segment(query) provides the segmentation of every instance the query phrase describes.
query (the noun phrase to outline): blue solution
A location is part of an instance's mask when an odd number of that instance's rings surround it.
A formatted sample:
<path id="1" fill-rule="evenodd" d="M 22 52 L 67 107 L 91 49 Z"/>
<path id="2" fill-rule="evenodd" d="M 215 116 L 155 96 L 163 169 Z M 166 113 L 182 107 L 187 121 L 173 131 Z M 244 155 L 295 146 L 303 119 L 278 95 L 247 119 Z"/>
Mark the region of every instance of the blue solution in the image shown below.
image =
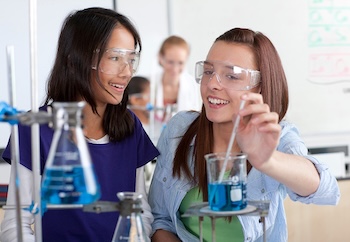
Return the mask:
<path id="1" fill-rule="evenodd" d="M 241 182 L 239 183 L 233 183 L 230 181 L 219 183 L 209 183 L 209 203 L 211 210 L 216 211 L 232 211 L 241 210 L 247 207 L 246 191 L 246 184 Z"/>
<path id="2" fill-rule="evenodd" d="M 42 200 L 47 203 L 52 204 L 89 204 L 94 202 L 100 198 L 100 191 L 98 186 L 96 189 L 96 193 L 90 195 L 87 190 L 87 185 L 85 181 L 85 177 L 84 170 L 81 166 L 62 166 L 60 167 L 46 169 L 44 179 L 42 183 Z"/>

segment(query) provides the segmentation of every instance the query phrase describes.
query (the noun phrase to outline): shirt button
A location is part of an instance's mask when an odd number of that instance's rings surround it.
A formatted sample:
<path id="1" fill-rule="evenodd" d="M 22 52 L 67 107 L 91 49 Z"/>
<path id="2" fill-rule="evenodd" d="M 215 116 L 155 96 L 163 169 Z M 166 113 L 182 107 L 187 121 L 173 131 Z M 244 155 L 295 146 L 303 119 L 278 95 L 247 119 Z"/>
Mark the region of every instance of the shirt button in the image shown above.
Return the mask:
<path id="1" fill-rule="evenodd" d="M 261 189 L 261 193 L 265 193 L 265 189 L 263 189 L 265 188 Z"/>
<path id="2" fill-rule="evenodd" d="M 247 241 L 251 241 L 251 237 L 247 237 L 246 239 Z"/>
<path id="3" fill-rule="evenodd" d="M 165 176 L 163 179 L 163 182 L 167 182 L 165 181 L 167 180 Z"/>

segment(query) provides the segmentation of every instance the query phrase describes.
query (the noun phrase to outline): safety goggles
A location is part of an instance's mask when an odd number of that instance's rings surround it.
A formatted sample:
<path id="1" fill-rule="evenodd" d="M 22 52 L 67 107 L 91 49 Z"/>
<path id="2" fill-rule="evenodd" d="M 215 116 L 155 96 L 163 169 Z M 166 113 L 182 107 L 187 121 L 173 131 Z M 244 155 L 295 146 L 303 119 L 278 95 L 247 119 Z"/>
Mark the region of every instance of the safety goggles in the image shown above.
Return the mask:
<path id="1" fill-rule="evenodd" d="M 129 69 L 132 74 L 136 72 L 139 62 L 140 57 L 140 53 L 138 51 L 126 49 L 112 48 L 113 49 L 108 49 L 104 52 L 99 65 L 99 70 L 104 73 L 113 75 L 118 74 L 124 70 L 127 65 Z M 92 66 L 93 69 L 97 69 L 96 66 Z M 95 51 L 99 53 L 99 50 Z"/>
<path id="2" fill-rule="evenodd" d="M 195 78 L 198 84 L 207 84 L 215 75 L 217 80 L 222 87 L 225 88 L 239 91 L 244 90 L 249 90 L 259 85 L 261 80 L 260 75 L 260 71 L 242 68 L 231 64 L 226 62 L 214 61 L 200 61 L 196 63 L 195 74 Z"/>
<path id="3" fill-rule="evenodd" d="M 142 99 L 141 98 L 146 100 L 150 99 L 150 95 L 142 93 L 132 93 L 134 94 L 129 94 L 129 98 L 134 97 L 138 98 Z"/>

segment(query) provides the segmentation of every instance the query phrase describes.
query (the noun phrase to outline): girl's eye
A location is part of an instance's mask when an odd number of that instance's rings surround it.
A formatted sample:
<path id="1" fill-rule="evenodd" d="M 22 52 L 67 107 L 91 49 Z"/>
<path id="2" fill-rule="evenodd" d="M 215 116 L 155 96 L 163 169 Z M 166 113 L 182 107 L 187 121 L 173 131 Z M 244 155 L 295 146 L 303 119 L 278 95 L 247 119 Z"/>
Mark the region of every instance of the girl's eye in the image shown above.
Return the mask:
<path id="1" fill-rule="evenodd" d="M 205 75 L 212 75 L 213 73 L 213 71 L 211 70 L 204 70 L 203 73 Z"/>
<path id="2" fill-rule="evenodd" d="M 118 61 L 119 59 L 119 57 L 118 56 L 112 57 L 114 56 L 110 57 L 110 59 L 114 61 Z"/>
<path id="3" fill-rule="evenodd" d="M 235 80 L 233 81 L 238 80 L 239 80 L 239 76 L 235 74 L 231 74 L 229 73 L 225 75 L 226 79 L 231 80 Z"/>

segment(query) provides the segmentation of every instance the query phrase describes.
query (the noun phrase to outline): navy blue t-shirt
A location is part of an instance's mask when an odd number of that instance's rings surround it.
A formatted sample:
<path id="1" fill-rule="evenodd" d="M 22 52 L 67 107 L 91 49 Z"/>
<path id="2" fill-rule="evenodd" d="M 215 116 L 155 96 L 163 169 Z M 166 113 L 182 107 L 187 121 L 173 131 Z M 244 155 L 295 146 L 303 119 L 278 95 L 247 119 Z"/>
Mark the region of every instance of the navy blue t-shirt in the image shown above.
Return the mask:
<path id="1" fill-rule="evenodd" d="M 93 165 L 101 191 L 101 201 L 118 201 L 116 193 L 126 191 L 135 191 L 136 173 L 136 169 L 144 165 L 155 158 L 159 153 L 142 127 L 141 123 L 137 117 L 131 112 L 134 118 L 135 124 L 135 129 L 132 135 L 120 142 L 103 144 L 94 144 L 88 143 Z M 113 235 L 119 215 L 119 212 L 105 212 L 99 214 L 84 212 L 80 209 L 50 209 L 44 213 L 42 222 L 43 238 L 43 242 L 71 242 L 76 241 L 89 242 L 104 241 L 108 242 L 112 240 Z M 31 156 L 31 127 L 19 125 L 19 133 L 20 163 L 30 170 L 32 165 Z M 40 125 L 40 153 L 41 173 L 42 173 L 49 151 L 54 131 L 47 125 Z M 3 154 L 3 158 L 10 163 L 10 147 L 9 143 Z"/>

